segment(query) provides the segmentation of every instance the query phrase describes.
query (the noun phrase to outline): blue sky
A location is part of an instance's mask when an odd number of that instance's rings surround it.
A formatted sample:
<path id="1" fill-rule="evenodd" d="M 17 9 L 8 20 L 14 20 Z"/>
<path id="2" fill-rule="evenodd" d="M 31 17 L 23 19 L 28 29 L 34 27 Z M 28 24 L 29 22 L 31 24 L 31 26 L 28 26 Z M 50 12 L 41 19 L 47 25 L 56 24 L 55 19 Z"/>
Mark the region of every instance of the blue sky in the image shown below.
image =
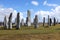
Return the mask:
<path id="1" fill-rule="evenodd" d="M 46 17 L 46 20 L 47 20 L 47 15 L 50 15 L 50 17 L 53 19 L 53 17 L 56 17 L 56 19 L 60 20 L 59 18 L 60 17 L 60 12 L 59 12 L 60 10 L 59 9 L 60 9 L 60 1 L 59 0 L 56 1 L 56 0 L 0 0 L 0 15 L 1 15 L 0 17 L 0 19 L 2 19 L 3 20 L 3 17 L 10 14 L 10 12 L 13 12 L 13 14 L 16 17 L 16 14 L 17 12 L 20 12 L 21 14 L 20 16 L 21 16 L 21 19 L 24 18 L 25 20 L 27 19 L 25 19 L 27 15 L 26 13 L 27 12 L 27 10 L 30 10 L 31 11 L 31 17 L 33 19 L 35 15 L 38 15 L 39 18 L 39 21 L 42 21 L 43 17 Z M 2 11 L 1 9 L 3 9 Z M 4 14 L 4 15 L 1 14 Z M 5 14 L 7 14 L 5 15 Z M 1 17 L 1 16 L 3 16 Z M 0 20 L 0 21 L 2 21 Z M 8 10 L 8 11 L 7 10 Z M 57 14 L 57 15 L 56 15 Z M 13 17 L 14 18 L 14 17 Z M 14 19 L 13 19 L 14 20 Z M 33 21 L 33 20 L 32 21 Z"/>
<path id="2" fill-rule="evenodd" d="M 25 11 L 29 9 L 34 9 L 36 11 L 41 9 L 44 10 L 51 10 L 49 9 L 53 7 L 44 6 L 43 3 L 45 1 L 47 0 L 3 0 L 0 0 L 0 5 L 2 5 L 7 8 L 12 8 L 18 11 Z M 60 1 L 58 0 L 57 1 L 53 0 L 48 0 L 47 1 L 47 2 L 52 4 L 56 4 L 60 5 Z M 30 2 L 34 1 L 38 2 L 38 5 L 34 5 Z"/>

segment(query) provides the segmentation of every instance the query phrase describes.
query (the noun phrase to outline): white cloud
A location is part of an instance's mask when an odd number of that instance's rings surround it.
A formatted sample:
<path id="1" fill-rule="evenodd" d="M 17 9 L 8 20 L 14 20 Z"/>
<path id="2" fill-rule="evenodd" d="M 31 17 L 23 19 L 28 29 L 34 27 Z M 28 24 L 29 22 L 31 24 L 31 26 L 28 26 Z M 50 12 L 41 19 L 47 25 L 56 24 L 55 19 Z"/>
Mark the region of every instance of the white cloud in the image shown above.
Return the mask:
<path id="1" fill-rule="evenodd" d="M 10 13 L 13 13 L 12 17 L 12 21 L 13 23 L 17 15 L 17 11 L 12 8 L 0 8 L 0 18 L 1 20 L 0 21 L 4 21 L 4 17 L 7 16 L 7 19 L 9 17 Z M 20 21 L 23 17 L 23 14 L 24 13 L 20 12 Z"/>
<path id="2" fill-rule="evenodd" d="M 59 5 L 55 4 L 51 4 L 46 1 L 45 2 L 44 0 L 43 5 L 51 6 L 55 7 Z"/>
<path id="3" fill-rule="evenodd" d="M 9 17 L 9 16 L 12 11 L 13 15 L 12 17 L 14 18 L 11 20 L 15 20 L 13 19 L 17 16 L 15 16 L 17 12 L 17 11 L 12 8 L 0 8 L 0 19 L 3 19 L 2 20 L 2 22 L 5 16 Z M 1 20 L 0 20 L 0 21 L 1 21 Z"/>
<path id="4" fill-rule="evenodd" d="M 38 6 L 40 4 L 36 1 L 32 1 L 31 3 L 36 6 Z"/>
<path id="5" fill-rule="evenodd" d="M 58 7 L 55 7 L 55 9 L 53 9 L 50 11 L 45 11 L 41 10 L 36 12 L 35 14 L 41 17 L 39 18 L 41 19 L 39 19 L 41 23 L 43 21 L 43 17 L 47 18 L 46 19 L 46 22 L 49 14 L 50 18 L 52 18 L 52 20 L 55 16 L 56 19 L 60 20 L 60 6 L 56 6 Z M 60 21 L 59 21 L 59 22 L 60 22 Z"/>
<path id="6" fill-rule="evenodd" d="M 54 9 L 56 10 L 52 10 L 54 11 L 52 12 L 56 14 L 54 16 L 58 19 L 60 20 L 60 6 L 59 6 Z"/>
<path id="7" fill-rule="evenodd" d="M 46 5 L 47 3 L 47 1 L 44 1 L 43 5 Z"/>

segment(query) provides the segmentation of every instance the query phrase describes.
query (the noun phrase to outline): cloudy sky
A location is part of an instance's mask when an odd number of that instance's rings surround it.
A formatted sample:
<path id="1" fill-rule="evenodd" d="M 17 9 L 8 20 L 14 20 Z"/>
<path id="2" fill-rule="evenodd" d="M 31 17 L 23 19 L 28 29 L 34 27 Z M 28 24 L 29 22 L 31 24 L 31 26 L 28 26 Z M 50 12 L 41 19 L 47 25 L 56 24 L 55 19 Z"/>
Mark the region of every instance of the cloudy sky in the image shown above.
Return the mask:
<path id="1" fill-rule="evenodd" d="M 20 12 L 20 19 L 24 18 L 22 19 L 26 20 L 27 14 L 27 10 L 30 10 L 31 12 L 31 21 L 33 21 L 34 16 L 37 15 L 38 15 L 39 21 L 40 22 L 42 22 L 44 16 L 45 17 L 47 22 L 47 18 L 49 14 L 51 19 L 52 18 L 53 20 L 54 16 L 59 22 L 60 20 L 60 0 L 0 0 L 0 21 L 3 21 L 4 20 L 4 16 L 10 17 L 9 16 L 12 11 L 13 15 L 12 21 L 14 21 L 17 13 Z"/>

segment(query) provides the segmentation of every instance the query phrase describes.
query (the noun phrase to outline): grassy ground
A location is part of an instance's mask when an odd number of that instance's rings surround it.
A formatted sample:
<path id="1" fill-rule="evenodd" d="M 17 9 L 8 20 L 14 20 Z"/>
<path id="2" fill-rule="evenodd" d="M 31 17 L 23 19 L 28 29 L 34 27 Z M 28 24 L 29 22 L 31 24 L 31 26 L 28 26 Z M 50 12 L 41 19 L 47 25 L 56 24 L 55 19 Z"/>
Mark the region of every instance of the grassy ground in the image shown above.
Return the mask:
<path id="1" fill-rule="evenodd" d="M 18 30 L 14 30 L 16 29 L 14 28 L 11 30 L 0 30 L 0 40 L 60 40 L 60 24 L 55 25 L 57 26 L 44 27 L 42 25 L 38 26 L 40 27 L 36 29 L 35 30 L 33 26 L 29 27 L 30 28 L 26 27 L 22 27 Z"/>

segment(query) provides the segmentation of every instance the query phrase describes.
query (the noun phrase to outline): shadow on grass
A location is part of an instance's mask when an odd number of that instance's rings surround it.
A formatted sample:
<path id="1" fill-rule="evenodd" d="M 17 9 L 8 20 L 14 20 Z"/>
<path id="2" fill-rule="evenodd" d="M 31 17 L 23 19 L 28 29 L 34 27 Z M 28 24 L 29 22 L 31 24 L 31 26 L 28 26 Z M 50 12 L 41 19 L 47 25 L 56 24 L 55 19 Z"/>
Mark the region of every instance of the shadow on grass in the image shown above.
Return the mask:
<path id="1" fill-rule="evenodd" d="M 54 29 L 56 30 L 60 30 L 60 28 L 56 28 L 58 29 Z"/>
<path id="2" fill-rule="evenodd" d="M 34 27 L 33 26 L 27 27 L 29 26 L 20 26 L 20 28 L 18 29 L 16 29 L 16 25 L 15 27 L 14 25 L 12 29 L 5 29 L 4 27 L 0 27 L 0 30 L 23 30 L 34 29 Z"/>
<path id="3" fill-rule="evenodd" d="M 50 28 L 48 26 L 44 26 L 44 28 Z"/>

